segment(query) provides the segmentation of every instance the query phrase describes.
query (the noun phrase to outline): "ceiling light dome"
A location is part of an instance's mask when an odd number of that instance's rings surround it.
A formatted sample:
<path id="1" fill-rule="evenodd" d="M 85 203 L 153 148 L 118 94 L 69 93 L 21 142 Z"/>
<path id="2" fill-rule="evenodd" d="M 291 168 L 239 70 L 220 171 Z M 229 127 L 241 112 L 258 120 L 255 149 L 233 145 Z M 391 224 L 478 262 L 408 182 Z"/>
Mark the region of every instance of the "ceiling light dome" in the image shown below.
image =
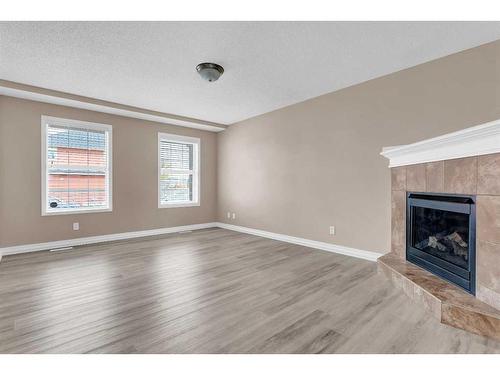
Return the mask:
<path id="1" fill-rule="evenodd" d="M 206 63 L 201 63 L 197 65 L 196 69 L 197 71 L 203 79 L 208 81 L 211 82 L 217 81 L 219 78 L 224 72 L 224 71 L 223 67 L 217 64 L 213 63 L 209 63 L 205 62 Z"/>

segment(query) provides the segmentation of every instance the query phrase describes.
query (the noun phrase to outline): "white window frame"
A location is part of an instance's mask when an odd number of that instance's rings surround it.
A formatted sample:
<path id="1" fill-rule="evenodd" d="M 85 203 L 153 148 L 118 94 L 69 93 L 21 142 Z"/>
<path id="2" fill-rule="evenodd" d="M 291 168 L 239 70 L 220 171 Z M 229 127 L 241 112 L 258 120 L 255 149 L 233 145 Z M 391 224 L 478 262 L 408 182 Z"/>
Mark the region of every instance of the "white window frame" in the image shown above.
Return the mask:
<path id="1" fill-rule="evenodd" d="M 191 207 L 200 206 L 200 165 L 201 143 L 199 138 L 178 135 L 165 133 L 158 133 L 158 174 L 157 178 L 158 182 L 158 208 L 168 208 Z M 161 202 L 161 189 L 160 185 L 161 169 L 161 141 L 168 141 L 194 145 L 193 150 L 193 168 L 191 172 L 193 176 L 193 200 L 188 202 L 164 203 Z"/>
<path id="2" fill-rule="evenodd" d="M 105 124 L 95 123 L 77 120 L 60 118 L 42 115 L 41 118 L 41 141 L 42 145 L 41 150 L 41 204 L 42 216 L 90 213 L 107 212 L 111 212 L 113 208 L 112 183 L 113 178 L 112 165 L 112 126 Z M 48 180 L 47 167 L 47 130 L 50 125 L 56 126 L 76 128 L 84 130 L 91 130 L 104 131 L 107 137 L 107 141 L 108 147 L 107 154 L 108 172 L 106 176 L 106 194 L 108 197 L 108 207 L 104 208 L 69 208 L 54 210 L 48 209 L 48 195 L 47 184 Z"/>

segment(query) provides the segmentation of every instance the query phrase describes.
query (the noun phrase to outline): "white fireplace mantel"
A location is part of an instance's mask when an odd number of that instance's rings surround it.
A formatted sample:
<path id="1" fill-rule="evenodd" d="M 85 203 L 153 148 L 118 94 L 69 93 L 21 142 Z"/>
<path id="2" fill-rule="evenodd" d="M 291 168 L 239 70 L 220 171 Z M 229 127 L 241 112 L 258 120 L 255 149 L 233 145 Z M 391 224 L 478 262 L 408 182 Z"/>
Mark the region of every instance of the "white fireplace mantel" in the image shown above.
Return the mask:
<path id="1" fill-rule="evenodd" d="M 500 119 L 494 121 L 426 140 L 406 145 L 388 147 L 384 147 L 380 154 L 390 160 L 389 168 L 407 165 L 466 157 L 496 153 L 500 153 Z"/>

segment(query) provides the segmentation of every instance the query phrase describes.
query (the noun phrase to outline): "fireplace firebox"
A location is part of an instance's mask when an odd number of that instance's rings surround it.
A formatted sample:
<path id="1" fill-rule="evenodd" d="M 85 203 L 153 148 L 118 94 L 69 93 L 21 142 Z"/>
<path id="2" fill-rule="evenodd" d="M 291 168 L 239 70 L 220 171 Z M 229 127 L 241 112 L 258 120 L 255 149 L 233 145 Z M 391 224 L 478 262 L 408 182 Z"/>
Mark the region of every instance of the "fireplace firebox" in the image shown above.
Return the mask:
<path id="1" fill-rule="evenodd" d="M 409 192 L 407 196 L 407 236 L 406 257 L 408 261 L 421 267 L 461 287 L 475 296 L 475 253 L 476 219 L 475 196 L 467 195 L 419 193 Z"/>

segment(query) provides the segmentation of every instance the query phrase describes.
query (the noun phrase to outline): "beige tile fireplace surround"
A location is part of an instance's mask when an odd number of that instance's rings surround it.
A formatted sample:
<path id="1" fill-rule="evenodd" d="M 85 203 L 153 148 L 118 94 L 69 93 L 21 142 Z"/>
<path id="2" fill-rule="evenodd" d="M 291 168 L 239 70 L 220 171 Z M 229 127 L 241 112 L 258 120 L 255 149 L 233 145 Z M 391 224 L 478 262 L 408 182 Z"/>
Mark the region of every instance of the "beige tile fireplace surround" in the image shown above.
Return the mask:
<path id="1" fill-rule="evenodd" d="M 378 259 L 379 270 L 385 274 L 411 298 L 425 305 L 441 322 L 479 334 L 500 339 L 500 120 L 410 145 L 385 148 L 381 154 L 390 159 L 391 175 L 391 252 Z M 406 261 L 406 200 L 407 192 L 446 193 L 476 195 L 476 293 L 475 297 L 446 281 Z"/>

